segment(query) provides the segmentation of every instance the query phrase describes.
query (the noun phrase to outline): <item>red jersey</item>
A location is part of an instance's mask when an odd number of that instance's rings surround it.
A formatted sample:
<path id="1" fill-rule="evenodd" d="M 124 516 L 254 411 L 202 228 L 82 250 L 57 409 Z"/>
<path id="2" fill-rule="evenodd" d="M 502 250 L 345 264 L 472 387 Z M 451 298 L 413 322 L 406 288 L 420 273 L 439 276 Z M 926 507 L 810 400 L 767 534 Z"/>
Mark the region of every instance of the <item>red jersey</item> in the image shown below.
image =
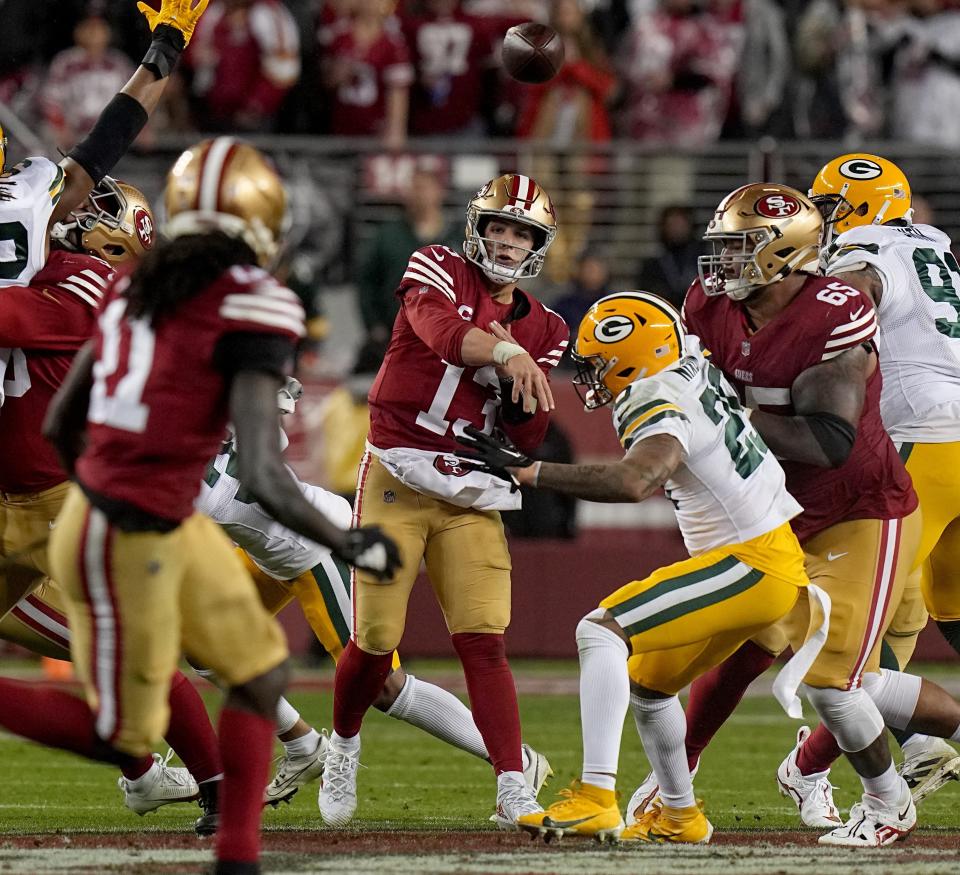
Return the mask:
<path id="1" fill-rule="evenodd" d="M 794 380 L 805 370 L 872 339 L 877 329 L 876 312 L 869 298 L 835 278 L 810 276 L 796 297 L 771 322 L 751 334 L 742 306 L 725 296 L 706 297 L 698 280 L 690 287 L 684 306 L 684 320 L 688 331 L 699 338 L 749 407 L 783 415 L 794 415 L 790 393 Z M 804 513 L 790 521 L 800 541 L 845 520 L 903 518 L 918 506 L 911 480 L 882 424 L 879 404 L 882 382 L 879 367 L 867 381 L 865 400 L 851 454 L 842 467 L 831 469 L 782 459 L 787 489 L 804 508 Z"/>
<path id="2" fill-rule="evenodd" d="M 226 338 L 239 334 L 274 335 L 289 343 L 291 364 L 296 339 L 304 334 L 304 312 L 296 295 L 258 267 L 233 267 L 154 328 L 146 319 L 125 319 L 126 301 L 121 295 L 129 283 L 127 275 L 117 279 L 109 291 L 95 333 L 96 362 L 88 415 L 87 446 L 77 463 L 77 478 L 81 485 L 105 498 L 131 505 L 167 521 L 178 522 L 192 513 L 205 467 L 219 449 L 228 421 L 228 399 L 230 379 L 216 356 Z"/>
<path id="3" fill-rule="evenodd" d="M 413 80 L 413 71 L 405 41 L 395 21 L 388 18 L 379 37 L 369 45 L 361 46 L 355 41 L 350 20 L 343 17 L 321 31 L 321 39 L 329 42 L 324 48 L 324 59 L 334 64 L 348 64 L 350 73 L 348 79 L 332 93 L 330 112 L 331 134 L 345 136 L 368 136 L 381 134 L 386 115 L 386 91 L 393 87 L 408 87 Z"/>
<path id="4" fill-rule="evenodd" d="M 480 269 L 446 246 L 428 246 L 413 252 L 397 293 L 402 301 L 386 356 L 370 393 L 370 442 L 379 449 L 401 447 L 455 454 L 460 447 L 453 434 L 470 424 L 489 432 L 497 421 L 501 403 L 499 379 L 492 365 L 480 368 L 465 366 L 459 356 L 463 337 L 472 327 L 487 330 L 492 320 L 508 325 L 517 343 L 525 348 L 547 375 L 557 365 L 569 341 L 569 331 L 563 319 L 527 293 L 516 288 L 512 303 L 499 304 L 492 299 Z M 499 423 L 522 450 L 530 451 L 542 442 L 548 423 L 548 413 L 541 408 L 529 421 L 515 426 Z M 419 335 L 412 323 L 421 327 Z"/>
<path id="5" fill-rule="evenodd" d="M 467 15 L 458 10 L 445 17 L 408 18 L 404 22 L 404 29 L 416 73 L 416 81 L 411 92 L 410 109 L 410 134 L 428 136 L 463 130 L 480 118 L 483 79 L 482 69 L 492 58 L 493 28 L 488 20 Z"/>
<path id="6" fill-rule="evenodd" d="M 75 354 L 94 331 L 96 311 L 114 271 L 109 264 L 91 255 L 53 250 L 44 266 L 26 287 L 11 286 L 0 291 L 0 348 L 0 362 L 6 362 L 0 413 L 0 491 L 18 494 L 40 492 L 68 479 L 51 444 L 41 437 L 41 429 L 48 405 L 70 368 Z"/>

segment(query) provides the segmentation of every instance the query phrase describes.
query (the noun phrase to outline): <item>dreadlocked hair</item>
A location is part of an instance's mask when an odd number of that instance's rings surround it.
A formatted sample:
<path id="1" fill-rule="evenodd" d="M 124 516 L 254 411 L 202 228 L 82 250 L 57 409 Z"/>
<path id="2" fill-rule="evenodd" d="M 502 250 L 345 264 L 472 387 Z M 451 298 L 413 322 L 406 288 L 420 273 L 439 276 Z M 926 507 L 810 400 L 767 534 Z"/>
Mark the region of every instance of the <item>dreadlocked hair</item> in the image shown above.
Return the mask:
<path id="1" fill-rule="evenodd" d="M 177 310 L 180 305 L 196 296 L 232 266 L 257 265 L 257 258 L 251 247 L 242 240 L 228 235 L 217 229 L 205 233 L 188 235 L 165 241 L 145 254 L 130 277 L 130 283 L 124 293 L 127 303 L 126 316 L 133 318 L 148 318 L 154 327 Z"/>

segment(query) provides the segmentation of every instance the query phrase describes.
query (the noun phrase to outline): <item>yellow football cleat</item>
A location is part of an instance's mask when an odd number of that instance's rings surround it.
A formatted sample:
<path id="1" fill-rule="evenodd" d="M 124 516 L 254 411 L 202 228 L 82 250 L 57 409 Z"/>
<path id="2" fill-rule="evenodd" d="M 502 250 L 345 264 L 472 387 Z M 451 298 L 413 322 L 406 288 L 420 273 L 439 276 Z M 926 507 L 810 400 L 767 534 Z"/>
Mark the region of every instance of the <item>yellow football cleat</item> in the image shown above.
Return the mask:
<path id="1" fill-rule="evenodd" d="M 658 801 L 653 803 L 634 825 L 624 830 L 619 837 L 621 842 L 643 842 L 709 844 L 713 831 L 713 827 L 702 810 L 702 801 L 698 800 L 697 805 L 685 808 L 673 809 L 662 806 Z"/>
<path id="2" fill-rule="evenodd" d="M 593 837 L 600 841 L 615 841 L 623 829 L 624 824 L 619 811 L 616 792 L 576 781 L 569 788 L 560 791 L 560 799 L 542 812 L 520 816 L 516 825 L 522 830 L 536 836 L 541 836 L 547 841 L 567 835 L 576 835 Z"/>

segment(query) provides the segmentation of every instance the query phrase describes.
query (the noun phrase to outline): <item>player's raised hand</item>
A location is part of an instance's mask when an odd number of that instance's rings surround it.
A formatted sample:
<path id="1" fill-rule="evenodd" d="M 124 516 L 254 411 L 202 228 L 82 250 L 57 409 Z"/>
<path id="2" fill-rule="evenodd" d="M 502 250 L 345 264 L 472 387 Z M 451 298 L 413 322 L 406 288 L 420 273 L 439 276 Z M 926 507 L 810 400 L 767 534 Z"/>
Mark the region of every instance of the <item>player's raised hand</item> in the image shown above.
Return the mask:
<path id="1" fill-rule="evenodd" d="M 528 353 L 513 356 L 502 367 L 503 376 L 512 381 L 512 401 L 517 404 L 522 397 L 523 410 L 528 413 L 536 413 L 538 403 L 546 410 L 555 410 L 555 404 L 549 384 L 545 374 Z"/>
<path id="2" fill-rule="evenodd" d="M 367 526 L 346 530 L 343 543 L 334 551 L 339 558 L 361 570 L 372 574 L 382 581 L 389 581 L 402 563 L 398 547 L 393 540 L 386 535 L 376 526 Z"/>
<path id="3" fill-rule="evenodd" d="M 159 25 L 167 25 L 179 31 L 183 36 L 185 46 L 189 43 L 199 19 L 207 7 L 209 0 L 161 0 L 160 10 L 156 10 L 142 0 L 136 6 L 148 21 L 151 31 L 155 31 Z"/>

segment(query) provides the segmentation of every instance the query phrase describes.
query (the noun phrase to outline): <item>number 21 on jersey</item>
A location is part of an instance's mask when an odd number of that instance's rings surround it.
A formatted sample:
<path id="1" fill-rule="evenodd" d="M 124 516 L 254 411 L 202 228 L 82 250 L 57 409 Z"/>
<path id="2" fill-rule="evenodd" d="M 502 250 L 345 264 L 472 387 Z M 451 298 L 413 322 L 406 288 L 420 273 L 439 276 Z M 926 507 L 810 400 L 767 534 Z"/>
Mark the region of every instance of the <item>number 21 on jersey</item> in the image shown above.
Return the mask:
<path id="1" fill-rule="evenodd" d="M 146 428 L 149 408 L 141 399 L 153 362 L 155 343 L 155 335 L 148 319 L 124 319 L 126 300 L 116 299 L 107 306 L 99 321 L 102 338 L 101 356 L 92 369 L 94 382 L 91 392 L 88 419 L 92 423 L 105 425 L 129 432 L 142 433 Z M 126 360 L 121 371 L 120 356 L 126 338 Z M 113 379 L 119 373 L 119 380 Z"/>

